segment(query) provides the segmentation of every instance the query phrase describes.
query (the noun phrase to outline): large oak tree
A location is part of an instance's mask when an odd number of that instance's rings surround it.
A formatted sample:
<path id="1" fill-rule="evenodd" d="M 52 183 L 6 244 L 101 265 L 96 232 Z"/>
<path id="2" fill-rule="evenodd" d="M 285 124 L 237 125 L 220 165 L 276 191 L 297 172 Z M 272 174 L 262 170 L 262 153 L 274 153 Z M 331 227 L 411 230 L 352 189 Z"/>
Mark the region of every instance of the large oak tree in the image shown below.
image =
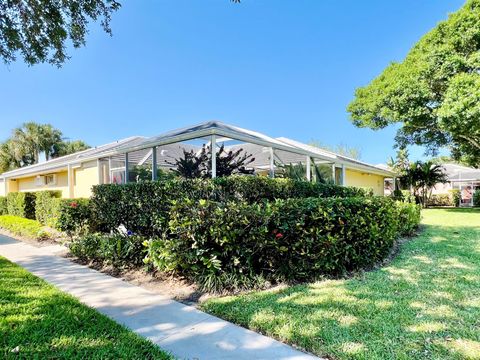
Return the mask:
<path id="1" fill-rule="evenodd" d="M 32 65 L 45 62 L 60 66 L 69 58 L 66 49 L 69 40 L 75 49 L 85 45 L 89 22 L 98 20 L 105 31 L 111 35 L 110 22 L 112 13 L 120 8 L 120 3 L 114 0 L 1 0 L 0 5 L 0 56 L 6 64 L 16 60 L 19 54 L 27 64 Z"/>
<path id="2" fill-rule="evenodd" d="M 392 63 L 376 78 L 369 85 L 356 89 L 355 98 L 348 107 L 353 123 L 358 126 L 379 129 L 394 123 L 402 123 L 395 139 L 400 147 L 410 144 L 426 145 L 428 151 L 434 153 L 440 147 L 449 146 L 455 158 L 464 160 L 475 166 L 480 166 L 480 0 L 470 0 L 458 11 L 450 15 L 448 19 L 440 23 L 417 43 L 401 63 Z"/>

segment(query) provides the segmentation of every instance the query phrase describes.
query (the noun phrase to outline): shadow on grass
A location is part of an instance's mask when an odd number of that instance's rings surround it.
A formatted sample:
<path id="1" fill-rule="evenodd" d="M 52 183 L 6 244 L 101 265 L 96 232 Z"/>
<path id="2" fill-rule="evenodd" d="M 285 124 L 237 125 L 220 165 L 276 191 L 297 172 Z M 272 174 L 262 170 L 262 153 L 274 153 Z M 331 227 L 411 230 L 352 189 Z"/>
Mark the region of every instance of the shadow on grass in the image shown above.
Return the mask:
<path id="1" fill-rule="evenodd" d="M 0 358 L 21 358 L 106 359 L 134 358 L 155 359 L 164 359 L 168 358 L 160 349 L 92 309 L 85 306 L 72 297 L 61 292 L 20 268 L 0 257 Z"/>
<path id="2" fill-rule="evenodd" d="M 476 209 L 452 209 L 446 210 L 431 210 L 425 222 L 423 233 L 405 245 L 396 258 L 386 267 L 346 280 L 328 280 L 306 285 L 301 285 L 275 291 L 258 292 L 236 297 L 216 299 L 206 303 L 205 308 L 218 315 L 301 347 L 318 355 L 346 359 L 379 359 L 480 358 L 480 265 L 480 213 Z M 439 211 L 448 218 L 431 218 Z M 450 218 L 454 212 L 457 219 Z M 469 218 L 460 218 L 467 214 Z"/>

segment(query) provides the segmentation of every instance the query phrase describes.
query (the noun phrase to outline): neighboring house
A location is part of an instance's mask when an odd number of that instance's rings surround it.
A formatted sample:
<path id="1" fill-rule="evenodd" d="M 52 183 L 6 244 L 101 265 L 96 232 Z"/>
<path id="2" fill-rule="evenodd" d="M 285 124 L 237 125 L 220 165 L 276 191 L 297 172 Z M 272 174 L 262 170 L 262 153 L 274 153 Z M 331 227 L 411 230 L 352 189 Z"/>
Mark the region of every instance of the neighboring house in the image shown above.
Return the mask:
<path id="1" fill-rule="evenodd" d="M 435 185 L 435 186 L 432 190 L 432 194 L 448 194 L 452 190 L 460 190 L 461 206 L 473 206 L 473 194 L 475 190 L 480 189 L 480 169 L 477 169 L 461 165 L 448 163 L 442 165 L 447 176 L 448 182 L 444 184 L 440 183 Z"/>
<path id="2" fill-rule="evenodd" d="M 460 190 L 460 206 L 473 206 L 473 193 L 478 189 L 480 189 L 480 169 L 473 168 L 457 164 L 447 163 L 445 164 L 441 164 L 447 176 L 447 183 L 437 183 L 432 189 L 432 195 L 436 195 L 451 194 L 452 190 Z M 390 195 L 393 190 L 393 182 L 391 178 L 385 178 L 385 195 Z M 390 170 L 387 164 L 379 164 L 375 166 L 386 170 Z"/>
<path id="3" fill-rule="evenodd" d="M 396 176 L 393 172 L 353 159 L 286 138 L 272 138 L 262 134 L 215 121 L 211 121 L 190 127 L 176 130 L 150 138 L 136 136 L 37 164 L 0 174 L 0 196 L 13 192 L 19 192 L 50 190 L 59 190 L 64 198 L 90 197 L 93 185 L 112 183 L 126 183 L 125 179 L 136 181 L 139 168 L 149 171 L 153 179 L 157 179 L 157 169 L 170 169 L 174 160 L 183 156 L 183 151 L 200 151 L 202 144 L 214 144 L 214 150 L 219 143 L 225 143 L 225 150 L 241 148 L 255 157 L 255 161 L 251 165 L 257 174 L 273 176 L 278 169 L 279 164 L 313 163 L 330 167 L 333 179 L 340 185 L 370 188 L 378 195 L 384 195 L 384 179 Z M 313 176 L 308 165 L 305 176 L 309 179 Z M 212 163 L 213 170 L 216 164 Z"/>

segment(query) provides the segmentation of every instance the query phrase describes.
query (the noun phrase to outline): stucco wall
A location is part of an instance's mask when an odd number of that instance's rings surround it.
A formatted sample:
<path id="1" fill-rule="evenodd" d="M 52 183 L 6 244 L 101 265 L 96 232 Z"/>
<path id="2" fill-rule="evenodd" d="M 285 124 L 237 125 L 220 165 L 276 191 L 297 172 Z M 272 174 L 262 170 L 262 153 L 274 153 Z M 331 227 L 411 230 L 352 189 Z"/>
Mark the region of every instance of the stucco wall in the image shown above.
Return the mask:
<path id="1" fill-rule="evenodd" d="M 5 196 L 6 194 L 5 189 L 6 191 L 5 187 L 5 183 L 3 179 L 0 179 L 0 196 Z"/>
<path id="2" fill-rule="evenodd" d="M 64 198 L 69 196 L 68 185 L 68 176 L 66 171 L 55 173 L 50 173 L 56 175 L 56 185 L 37 185 L 35 181 L 36 181 L 36 176 L 25 178 L 21 178 L 16 180 L 17 185 L 18 187 L 16 191 L 24 192 L 30 192 L 50 190 L 55 191 L 61 191 L 62 195 Z M 12 187 L 9 192 L 15 191 Z"/>
<path id="3" fill-rule="evenodd" d="M 79 198 L 87 198 L 91 196 L 92 192 L 91 193 L 92 186 L 97 185 L 99 180 L 99 175 L 97 165 L 97 161 L 93 161 L 86 163 L 82 164 L 81 168 L 74 169 L 74 197 Z"/>
<path id="4" fill-rule="evenodd" d="M 375 195 L 384 195 L 384 178 L 383 176 L 365 173 L 348 169 L 346 169 L 346 186 L 352 186 L 366 188 L 372 188 Z"/>

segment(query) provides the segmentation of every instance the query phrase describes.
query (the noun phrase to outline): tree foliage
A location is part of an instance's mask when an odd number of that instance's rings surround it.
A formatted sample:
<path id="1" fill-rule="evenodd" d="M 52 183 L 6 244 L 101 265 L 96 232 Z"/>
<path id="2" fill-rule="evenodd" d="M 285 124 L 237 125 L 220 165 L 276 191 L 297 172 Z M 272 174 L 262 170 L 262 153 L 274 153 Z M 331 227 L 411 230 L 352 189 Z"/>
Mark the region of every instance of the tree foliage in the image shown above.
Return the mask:
<path id="1" fill-rule="evenodd" d="M 4 142 L 0 144 L 0 173 L 22 167 L 38 163 L 40 159 L 40 154 L 44 153 L 46 161 L 47 160 L 79 151 L 87 149 L 89 146 L 82 141 L 64 141 L 62 132 L 49 124 L 40 124 L 33 122 L 27 122 L 12 131 L 11 137 Z"/>
<path id="2" fill-rule="evenodd" d="M 26 63 L 30 65 L 46 62 L 60 67 L 69 57 L 66 50 L 69 40 L 75 49 L 85 45 L 89 22 L 99 20 L 101 25 L 105 32 L 111 35 L 110 22 L 112 13 L 120 8 L 120 3 L 114 0 L 64 0 L 60 1 L 42 0 L 8 0 L 0 2 L 0 56 L 6 64 L 16 61 L 17 56 L 21 56 Z"/>
<path id="3" fill-rule="evenodd" d="M 356 90 L 354 99 L 348 107 L 353 123 L 358 126 L 379 129 L 394 123 L 402 123 L 395 140 L 401 147 L 408 144 L 427 145 L 427 152 L 434 153 L 440 147 L 449 145 L 455 158 L 465 158 L 471 165 L 480 166 L 480 4 L 480 0 L 469 0 L 461 9 L 439 24 L 422 38 L 412 49 L 402 63 L 391 63 L 382 73 L 369 84 Z"/>
<path id="4" fill-rule="evenodd" d="M 403 186 L 410 188 L 412 192 L 422 205 L 425 207 L 431 194 L 431 192 L 434 186 L 439 183 L 444 183 L 448 181 L 447 176 L 443 167 L 430 161 L 423 162 L 417 161 L 412 163 L 404 170 L 404 174 L 400 177 L 400 181 Z"/>
<path id="5" fill-rule="evenodd" d="M 352 159 L 361 160 L 362 155 L 361 154 L 361 149 L 357 147 L 351 146 L 341 143 L 334 146 L 329 145 L 322 142 L 318 140 L 311 140 L 309 145 L 313 146 L 344 156 L 352 158 Z"/>
<path id="6" fill-rule="evenodd" d="M 185 178 L 210 178 L 212 174 L 211 159 L 211 147 L 204 145 L 199 152 L 183 150 L 184 156 L 173 161 L 166 160 L 166 163 L 174 167 L 173 171 L 178 175 Z M 225 150 L 223 143 L 216 152 L 216 176 L 219 177 L 229 176 L 233 174 L 250 174 L 254 172 L 245 168 L 255 160 L 251 154 L 244 153 L 243 149 L 229 150 Z"/>
<path id="7" fill-rule="evenodd" d="M 90 147 L 88 144 L 81 140 L 76 140 L 72 141 L 66 140 L 68 141 L 62 141 L 56 144 L 55 151 L 55 155 L 58 156 L 63 156 L 85 150 L 89 149 Z"/>

